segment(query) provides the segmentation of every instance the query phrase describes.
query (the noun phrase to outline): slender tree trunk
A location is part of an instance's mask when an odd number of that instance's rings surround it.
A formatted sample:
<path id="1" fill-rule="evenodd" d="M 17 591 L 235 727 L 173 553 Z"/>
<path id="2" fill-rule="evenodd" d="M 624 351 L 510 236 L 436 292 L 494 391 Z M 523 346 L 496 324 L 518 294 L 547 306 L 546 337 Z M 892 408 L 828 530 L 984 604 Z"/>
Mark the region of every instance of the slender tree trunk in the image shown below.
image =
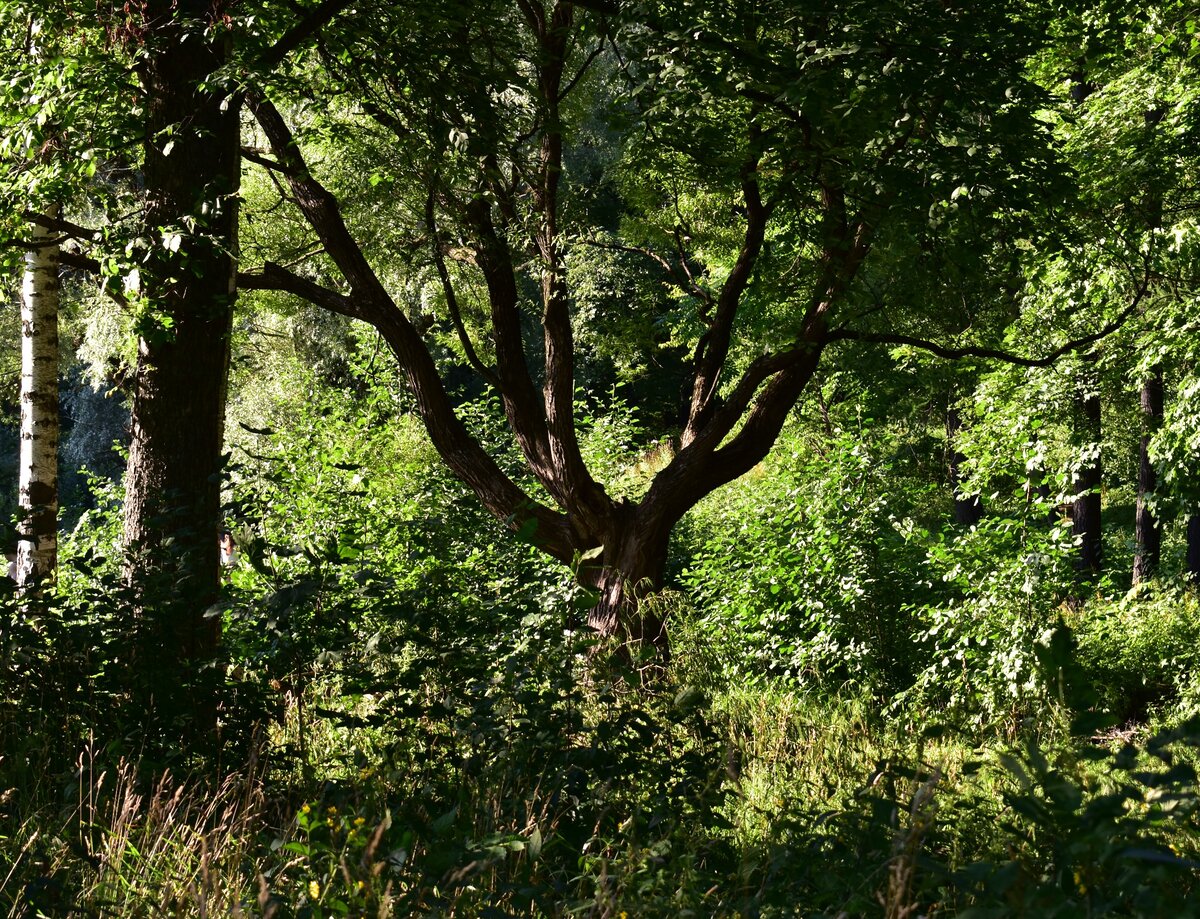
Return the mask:
<path id="1" fill-rule="evenodd" d="M 1186 535 L 1186 575 L 1189 582 L 1196 586 L 1200 586 L 1200 514 L 1193 514 L 1188 517 Z"/>
<path id="2" fill-rule="evenodd" d="M 1101 448 L 1101 405 L 1098 392 L 1081 392 L 1077 398 L 1077 415 L 1078 435 L 1083 455 L 1083 463 L 1076 475 L 1076 497 L 1072 507 L 1073 532 L 1081 541 L 1078 565 L 1080 572 L 1088 577 L 1095 577 L 1100 573 L 1102 566 L 1101 500 L 1102 469 Z"/>
<path id="3" fill-rule="evenodd" d="M 205 615 L 219 595 L 220 476 L 233 302 L 236 296 L 236 235 L 240 124 L 238 100 L 202 85 L 228 58 L 228 35 L 222 35 L 219 5 L 206 0 L 156 0 L 147 12 L 154 29 L 140 74 L 145 89 L 147 128 L 144 168 L 146 202 L 145 233 L 151 241 L 142 275 L 142 291 L 155 311 L 140 339 L 131 418 L 132 433 L 124 513 L 124 537 L 131 554 L 129 580 L 142 597 L 168 588 L 172 596 L 145 609 L 154 620 L 148 632 L 164 674 L 192 672 L 194 662 L 210 657 L 218 644 L 220 619 Z M 204 28 L 218 36 L 209 43 L 199 40 Z M 156 316 L 167 320 L 155 328 Z"/>
<path id="4" fill-rule="evenodd" d="M 983 515 L 983 507 L 979 494 L 967 495 L 960 490 L 961 478 L 961 467 L 967 458 L 957 449 L 957 436 L 962 427 L 961 418 L 956 408 L 950 407 L 946 413 L 946 429 L 948 449 L 948 477 L 954 493 L 954 515 L 956 524 L 963 527 L 977 526 Z"/>
<path id="5" fill-rule="evenodd" d="M 1134 585 L 1150 580 L 1158 568 L 1161 551 L 1161 528 L 1148 506 L 1148 496 L 1154 493 L 1157 486 L 1157 475 L 1149 455 L 1149 443 L 1153 434 L 1161 424 L 1164 407 L 1164 384 L 1162 370 L 1157 368 L 1144 383 L 1141 391 L 1142 431 L 1139 452 L 1139 475 L 1135 530 L 1136 546 L 1132 577 Z"/>
<path id="6" fill-rule="evenodd" d="M 58 500 L 57 465 L 59 434 L 58 362 L 58 318 L 60 283 L 58 273 L 58 246 L 51 243 L 52 232 L 33 223 L 30 228 L 33 246 L 26 255 L 22 307 L 22 358 L 20 471 L 19 500 L 21 511 L 17 564 L 17 582 L 23 586 L 54 579 L 57 560 L 57 522 Z M 57 207 L 47 212 L 48 217 L 57 217 Z"/>

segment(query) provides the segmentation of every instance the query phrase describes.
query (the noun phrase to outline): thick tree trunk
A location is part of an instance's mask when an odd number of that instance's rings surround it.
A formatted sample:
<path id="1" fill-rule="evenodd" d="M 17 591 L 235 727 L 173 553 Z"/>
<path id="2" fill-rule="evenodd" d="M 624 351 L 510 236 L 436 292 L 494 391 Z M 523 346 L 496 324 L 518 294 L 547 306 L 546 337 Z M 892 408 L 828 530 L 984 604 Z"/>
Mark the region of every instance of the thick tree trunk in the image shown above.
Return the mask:
<path id="1" fill-rule="evenodd" d="M 1075 475 L 1076 497 L 1072 507 L 1073 532 L 1081 539 L 1078 567 L 1081 573 L 1088 577 L 1097 576 L 1102 570 L 1101 500 L 1102 469 L 1101 450 L 1101 406 L 1098 392 L 1081 392 L 1077 399 L 1077 416 L 1078 436 L 1083 456 L 1082 466 Z"/>
<path id="2" fill-rule="evenodd" d="M 983 508 L 980 496 L 976 494 L 971 495 L 965 494 L 960 490 L 961 478 L 961 467 L 967 458 L 957 449 L 957 436 L 962 427 L 961 418 L 957 410 L 952 407 L 947 410 L 946 421 L 946 429 L 948 449 L 948 478 L 954 494 L 954 515 L 956 525 L 970 527 L 979 523 L 983 515 Z"/>
<path id="3" fill-rule="evenodd" d="M 1157 570 L 1161 552 L 1161 530 L 1148 505 L 1148 496 L 1154 493 L 1157 486 L 1157 475 L 1149 455 L 1149 443 L 1153 434 L 1161 424 L 1164 407 L 1164 382 L 1161 370 L 1157 369 L 1143 384 L 1141 395 L 1141 406 L 1143 427 L 1139 451 L 1139 475 L 1135 530 L 1136 546 L 1132 577 L 1133 583 L 1138 584 L 1149 580 Z"/>
<path id="4" fill-rule="evenodd" d="M 653 649 L 659 665 L 669 661 L 669 642 L 662 610 L 643 600 L 662 588 L 671 527 L 662 521 L 640 521 L 632 514 L 619 514 L 620 522 L 607 536 L 597 567 L 580 569 L 582 582 L 598 591 L 598 602 L 588 613 L 588 625 L 602 637 L 618 639 L 632 650 L 642 645 Z"/>
<path id="5" fill-rule="evenodd" d="M 236 295 L 236 235 L 240 121 L 237 101 L 201 84 L 227 60 L 227 43 L 211 0 L 158 0 L 152 7 L 151 51 L 140 71 L 146 92 L 147 124 L 144 171 L 146 200 L 145 232 L 151 241 L 142 273 L 142 292 L 154 310 L 140 341 L 132 411 L 132 432 L 123 531 L 131 556 L 130 583 L 143 595 L 169 587 L 171 596 L 145 608 L 155 619 L 148 634 L 166 671 L 191 672 L 184 664 L 212 656 L 219 638 L 219 618 L 204 616 L 219 594 L 218 546 L 221 456 L 233 302 Z M 219 35 L 211 44 L 200 40 L 204 26 Z"/>
<path id="6" fill-rule="evenodd" d="M 51 243 L 52 232 L 33 223 L 30 228 L 33 246 L 26 255 L 22 307 L 22 347 L 21 428 L 19 500 L 21 513 L 17 562 L 17 581 L 24 587 L 54 578 L 57 558 L 57 517 L 58 503 L 57 464 L 59 433 L 58 364 L 58 311 L 59 307 L 58 246 Z M 58 216 L 56 207 L 46 214 L 51 218 Z"/>

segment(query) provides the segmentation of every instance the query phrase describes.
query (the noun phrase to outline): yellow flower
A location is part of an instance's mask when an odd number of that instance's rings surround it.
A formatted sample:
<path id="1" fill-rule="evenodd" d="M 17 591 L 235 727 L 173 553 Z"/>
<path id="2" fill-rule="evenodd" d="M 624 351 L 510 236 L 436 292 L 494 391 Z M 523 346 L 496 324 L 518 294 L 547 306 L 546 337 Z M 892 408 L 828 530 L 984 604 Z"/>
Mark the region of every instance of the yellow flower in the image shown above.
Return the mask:
<path id="1" fill-rule="evenodd" d="M 315 880 L 310 880 L 308 887 L 308 892 L 311 899 L 316 901 L 320 896 L 320 884 Z"/>
<path id="2" fill-rule="evenodd" d="M 365 823 L 365 818 L 360 816 L 355 818 L 354 825 L 360 827 Z"/>

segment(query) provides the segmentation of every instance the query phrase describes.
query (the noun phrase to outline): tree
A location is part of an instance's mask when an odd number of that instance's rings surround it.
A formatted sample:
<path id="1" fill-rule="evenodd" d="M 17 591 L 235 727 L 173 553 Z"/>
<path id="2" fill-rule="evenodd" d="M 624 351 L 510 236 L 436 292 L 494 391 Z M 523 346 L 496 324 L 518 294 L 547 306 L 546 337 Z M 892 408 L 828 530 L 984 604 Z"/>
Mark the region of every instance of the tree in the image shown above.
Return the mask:
<path id="1" fill-rule="evenodd" d="M 58 381 L 58 338 L 59 276 L 58 243 L 54 233 L 37 223 L 32 223 L 26 262 L 21 313 L 22 327 L 21 437 L 19 495 L 21 512 L 17 564 L 17 582 L 24 587 L 54 578 L 57 561 L 58 463 L 59 422 Z M 46 217 L 53 221 L 57 208 L 47 208 Z"/>
<path id="2" fill-rule="evenodd" d="M 268 87 L 249 99 L 268 149 L 249 154 L 285 186 L 328 260 L 298 271 L 273 261 L 242 278 L 242 286 L 284 290 L 377 327 L 406 371 L 422 417 L 441 456 L 496 516 L 578 572 L 599 594 L 588 621 L 596 630 L 666 646 L 664 622 L 635 603 L 641 592 L 661 587 L 671 530 L 696 501 L 746 472 L 766 455 L 827 349 L 846 339 L 882 340 L 987 356 L 988 349 L 959 339 L 970 322 L 938 310 L 881 313 L 864 291 L 876 246 L 903 232 L 920 241 L 971 237 L 963 248 L 1011 245 L 1043 203 L 1061 193 L 1048 134 L 1034 113 L 1053 104 L 1025 78 L 1022 67 L 1038 42 L 1038 24 L 1023 5 L 999 4 L 985 15 L 918 4 L 843 4 L 802 13 L 789 4 L 645 4 L 617 24 L 615 5 L 523 2 L 437 5 L 420 12 L 372 6 L 369 29 L 347 28 L 325 37 L 322 80 L 306 74 L 305 92 L 327 99 L 312 135 L 352 137 L 376 149 L 377 181 L 396 203 L 390 214 L 409 229 L 405 245 L 428 251 L 461 357 L 499 397 L 532 481 L 558 508 L 554 510 L 505 473 L 463 426 L 427 342 L 354 234 L 346 206 L 371 194 L 361 186 L 339 193 L 306 154 L 309 125 L 277 106 L 288 86 Z M 569 153 L 581 142 L 580 96 L 623 81 L 632 91 L 617 107 L 633 137 L 623 154 L 647 207 L 632 215 L 641 228 L 615 244 L 653 260 L 677 290 L 678 325 L 687 327 L 692 355 L 688 405 L 674 457 L 639 499 L 613 499 L 587 468 L 578 449 L 571 289 L 564 254 L 607 230 L 588 225 L 584 190 L 573 183 Z M 482 303 L 463 305 L 472 280 L 485 292 Z M 1060 342 L 1057 350 L 1028 359 L 1047 362 L 1077 344 Z"/>
<path id="3" fill-rule="evenodd" d="M 1132 576 L 1134 585 L 1150 580 L 1156 572 L 1160 561 L 1162 537 L 1161 527 L 1149 505 L 1150 499 L 1157 489 L 1158 476 L 1152 460 L 1150 446 L 1153 435 L 1161 426 L 1163 417 L 1164 381 L 1161 368 L 1157 368 L 1142 385 L 1139 402 L 1143 418 L 1143 426 L 1139 446 L 1138 492 L 1135 523 L 1135 555 Z"/>
<path id="4" fill-rule="evenodd" d="M 949 455 L 948 468 L 950 485 L 954 493 L 954 513 L 955 523 L 961 526 L 968 527 L 978 524 L 983 517 L 983 505 L 979 493 L 967 494 L 962 492 L 960 487 L 962 478 L 961 469 L 967 457 L 959 450 L 958 436 L 962 426 L 961 418 L 957 407 L 952 405 L 947 408 L 946 417 L 946 426 L 947 446 Z"/>
<path id="5" fill-rule="evenodd" d="M 21 316 L 21 422 L 19 468 L 19 538 L 16 565 L 17 582 L 26 588 L 54 579 L 57 562 L 59 405 L 58 376 L 59 358 L 60 234 L 52 228 L 60 212 L 60 203 L 73 174 L 86 173 L 89 167 L 63 162 L 64 111 L 71 107 L 60 98 L 70 81 L 71 67 L 61 65 L 63 41 L 57 30 L 61 23 L 55 12 L 26 8 L 20 4 L 0 4 L 0 50 L 22 62 L 12 70 L 0 104 L 6 137 L 0 145 L 0 185 L 19 188 L 21 195 L 18 207 L 5 209 L 3 224 L 24 229 L 10 245 L 24 250 Z"/>
<path id="6" fill-rule="evenodd" d="M 135 553 L 128 572 L 136 588 L 172 583 L 183 599 L 173 607 L 159 637 L 169 658 L 184 661 L 211 656 L 217 644 L 219 618 L 204 616 L 218 596 L 218 540 L 223 419 L 235 285 L 240 122 L 236 93 L 215 75 L 229 60 L 230 34 L 224 21 L 224 5 L 201 0 L 180 3 L 156 0 L 123 24 L 126 37 L 139 43 L 135 66 L 145 111 L 141 172 L 145 206 L 138 239 L 133 291 L 143 302 L 132 406 L 132 432 L 124 511 L 125 541 Z"/>
<path id="7" fill-rule="evenodd" d="M 1091 374 L 1087 374 L 1080 383 L 1075 406 L 1075 429 L 1079 452 L 1079 463 L 1073 474 L 1075 496 L 1071 508 L 1072 528 L 1080 543 L 1079 568 L 1086 577 L 1096 577 L 1101 571 L 1103 556 L 1102 542 L 1101 489 L 1103 481 L 1101 409 L 1100 395 Z"/>

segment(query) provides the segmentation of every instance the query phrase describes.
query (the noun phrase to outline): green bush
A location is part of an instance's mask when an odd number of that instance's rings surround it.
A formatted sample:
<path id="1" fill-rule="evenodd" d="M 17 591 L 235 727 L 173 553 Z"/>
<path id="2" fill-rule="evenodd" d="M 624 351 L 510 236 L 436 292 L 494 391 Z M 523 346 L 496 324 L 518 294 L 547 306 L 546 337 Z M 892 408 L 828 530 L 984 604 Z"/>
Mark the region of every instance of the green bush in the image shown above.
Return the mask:
<path id="1" fill-rule="evenodd" d="M 1097 691 L 1101 704 L 1120 722 L 1145 720 L 1156 711 L 1164 713 L 1173 706 L 1182 706 L 1184 714 L 1192 714 L 1198 701 L 1196 675 L 1200 670 L 1200 603 L 1193 591 L 1166 586 L 1144 588 L 1117 600 L 1090 602 L 1072 621 L 1079 642 L 1079 661 Z"/>
<path id="2" fill-rule="evenodd" d="M 897 487 L 876 449 L 848 434 L 829 444 L 824 454 L 799 449 L 739 488 L 739 498 L 705 528 L 697 527 L 698 543 L 682 579 L 700 609 L 698 623 L 725 652 L 731 669 L 743 676 L 774 674 L 830 689 L 851 681 L 881 695 L 906 684 L 917 662 L 911 636 L 914 629 L 911 604 L 929 588 L 923 549 L 910 538 L 913 517 L 929 489 Z"/>

